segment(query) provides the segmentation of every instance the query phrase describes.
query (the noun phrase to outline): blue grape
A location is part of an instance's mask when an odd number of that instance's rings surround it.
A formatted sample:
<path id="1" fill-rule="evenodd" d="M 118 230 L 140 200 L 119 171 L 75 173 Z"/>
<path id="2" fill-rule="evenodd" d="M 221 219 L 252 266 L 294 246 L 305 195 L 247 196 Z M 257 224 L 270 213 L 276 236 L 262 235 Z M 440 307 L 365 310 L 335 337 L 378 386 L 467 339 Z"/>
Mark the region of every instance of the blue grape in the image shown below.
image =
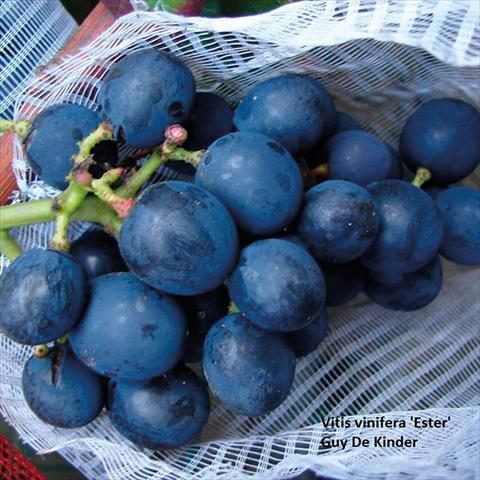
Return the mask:
<path id="1" fill-rule="evenodd" d="M 182 357 L 186 332 L 186 321 L 179 305 L 174 299 L 147 286 L 130 273 L 121 272 L 104 275 L 92 280 L 90 301 L 82 319 L 69 336 L 71 345 L 79 360 L 96 372 L 105 376 L 140 380 L 162 374 L 172 368 Z"/>
<path id="2" fill-rule="evenodd" d="M 78 361 L 70 350 L 65 346 L 57 346 L 44 358 L 31 357 L 24 366 L 22 378 L 22 388 L 25 399 L 31 410 L 42 420 L 54 426 L 65 428 L 75 428 L 83 426 L 95 419 L 103 408 L 104 400 L 102 379 Z"/>
<path id="3" fill-rule="evenodd" d="M 254 325 L 243 314 L 234 314 L 221 319 L 212 327 L 207 335 L 204 346 L 203 368 L 211 391 L 230 409 L 239 415 L 255 416 L 267 413 L 279 406 L 287 396 L 291 388 L 295 370 L 295 355 L 293 349 L 282 334 L 267 331 Z"/>
<path id="4" fill-rule="evenodd" d="M 0 277 L 0 331 L 17 342 L 31 345 L 42 344 L 59 338 L 69 332 L 81 318 L 87 295 L 87 280 L 82 269 L 69 255 L 51 250 L 34 249 L 25 252 L 15 259 L 5 272 Z"/>
<path id="5" fill-rule="evenodd" d="M 323 136 L 320 142 L 304 155 L 304 157 L 310 167 L 313 168 L 322 163 L 327 163 L 327 155 L 325 147 L 325 143 L 330 138 L 341 132 L 350 131 L 363 131 L 363 129 L 357 121 L 353 117 L 346 113 L 338 111 L 335 114 L 335 122 L 333 123 L 333 127 L 329 128 L 327 132 Z"/>
<path id="6" fill-rule="evenodd" d="M 329 170 L 329 179 L 336 180 L 346 180 L 358 184 L 362 186 L 366 186 L 373 182 L 390 178 L 395 169 L 397 160 L 393 158 L 387 146 L 377 138 L 370 134 L 363 131 L 346 131 L 333 136 L 326 145 L 326 160 Z"/>
<path id="7" fill-rule="evenodd" d="M 203 344 L 208 331 L 213 324 L 228 313 L 229 303 L 228 291 L 223 284 L 214 290 L 194 297 L 181 297 L 181 303 L 185 312 L 188 323 L 188 331 L 185 345 L 183 358 L 186 363 L 194 363 L 202 361 Z"/>
<path id="8" fill-rule="evenodd" d="M 243 313 L 255 324 L 268 330 L 277 331 L 288 331 L 297 330 L 306 326 L 318 315 L 324 306 L 325 294 L 325 285 L 323 275 L 315 260 L 309 255 L 305 249 L 289 241 L 276 239 L 256 241 L 241 251 L 238 264 L 227 281 L 230 297 L 239 309 Z"/>
<path id="9" fill-rule="evenodd" d="M 276 142 L 262 135 L 248 132 L 239 132 L 225 136 L 213 143 L 207 151 L 196 173 L 196 184 L 206 189 L 218 198 L 227 208 L 240 228 L 253 235 L 264 236 L 277 233 L 287 226 L 294 220 L 300 209 L 303 196 L 303 181 L 299 168 L 288 152 Z"/>
<path id="10" fill-rule="evenodd" d="M 437 195 L 436 200 L 437 205 L 445 225 L 445 234 L 440 249 L 440 253 L 448 259 L 456 263 L 464 265 L 480 265 L 480 191 L 464 187 L 451 187 L 443 191 Z"/>
<path id="11" fill-rule="evenodd" d="M 188 117 L 193 107 L 195 96 L 195 81 L 189 69 L 177 59 L 153 48 L 135 52 L 121 59 L 110 68 L 99 88 L 98 101 L 102 108 L 102 114 L 113 126 L 119 140 L 123 140 L 128 146 L 136 148 L 146 148 L 161 144 L 164 139 L 164 133 L 167 126 L 185 121 Z"/>
<path id="12" fill-rule="evenodd" d="M 244 97 L 234 114 L 234 123 L 240 132 L 248 131 L 265 135 L 277 141 L 293 154 L 308 150 L 315 146 L 325 132 L 330 133 L 335 127 L 335 112 L 332 99 L 326 90 L 320 83 L 309 77 L 300 75 L 283 75 L 262 82 L 251 89 Z"/>
<path id="13" fill-rule="evenodd" d="M 333 135 L 346 131 L 359 130 L 363 130 L 360 124 L 350 115 L 344 112 L 336 111 L 336 126 Z"/>
<path id="14" fill-rule="evenodd" d="M 407 182 L 398 180 L 385 180 L 371 184 L 367 189 L 373 197 L 380 222 L 379 232 L 374 242 L 367 252 L 362 256 L 361 261 L 368 269 L 386 273 L 391 272 L 399 274 L 418 270 L 432 260 L 438 251 L 443 237 L 443 223 L 440 215 L 431 198 L 420 189 Z"/>
<path id="15" fill-rule="evenodd" d="M 90 280 L 101 275 L 113 272 L 124 271 L 127 269 L 121 257 L 117 242 L 112 236 L 101 230 L 92 230 L 85 233 L 71 244 L 70 255 L 79 263 Z"/>
<path id="16" fill-rule="evenodd" d="M 369 298 L 378 304 L 388 309 L 404 311 L 411 311 L 420 309 L 431 303 L 437 296 L 441 288 L 442 282 L 442 269 L 439 257 L 435 256 L 427 265 L 416 271 L 402 274 L 398 279 L 388 281 L 384 283 L 379 282 L 375 274 L 369 276 L 365 286 L 365 292 Z"/>
<path id="17" fill-rule="evenodd" d="M 95 129 L 101 122 L 100 115 L 82 106 L 71 104 L 57 104 L 46 108 L 35 117 L 25 139 L 25 146 L 28 162 L 35 173 L 42 180 L 48 184 L 59 189 L 65 189 L 68 185 L 66 178 L 74 164 L 72 156 L 78 152 L 78 143 Z M 116 142 L 106 141 L 100 143 L 92 149 L 93 158 L 97 163 L 90 168 L 95 177 L 99 177 L 105 169 L 101 166 L 107 162 L 107 169 L 117 165 L 118 159 Z"/>
<path id="18" fill-rule="evenodd" d="M 108 416 L 117 430 L 128 439 L 140 446 L 155 449 L 177 448 L 191 441 L 197 436 L 208 419 L 210 408 L 210 403 L 207 390 L 202 381 L 187 367 L 179 366 L 160 377 L 137 382 L 132 382 L 124 380 L 110 380 L 109 385 L 108 404 Z"/>
<path id="19" fill-rule="evenodd" d="M 366 272 L 359 262 L 352 262 L 343 264 L 321 264 L 321 269 L 325 277 L 326 289 L 326 306 L 331 307 L 343 305 L 353 300 L 357 295 L 363 291 L 365 283 Z"/>
<path id="20" fill-rule="evenodd" d="M 297 358 L 304 356 L 316 350 L 322 341 L 326 338 L 328 326 L 328 318 L 326 309 L 323 309 L 319 315 L 317 315 L 313 321 L 305 327 L 299 330 L 287 333 L 287 338 L 294 350 Z"/>
<path id="21" fill-rule="evenodd" d="M 480 161 L 480 114 L 474 107 L 463 101 L 450 98 L 443 98 L 429 101 L 421 105 L 408 119 L 401 135 L 400 144 L 400 151 L 403 159 L 407 166 L 414 171 L 419 167 L 427 168 L 431 172 L 433 181 L 442 184 L 452 183 L 462 179 L 473 171 Z"/>
<path id="22" fill-rule="evenodd" d="M 238 252 L 238 240 L 235 225 L 229 213 L 215 197 L 202 188 L 185 182 L 170 181 L 152 185 L 138 197 L 135 205 L 123 223 L 119 241 L 121 253 L 129 268 L 145 282 L 157 289 L 177 295 L 197 295 L 214 289 L 227 277 L 234 265 Z"/>
<path id="23" fill-rule="evenodd" d="M 339 180 L 323 182 L 310 189 L 305 196 L 305 204 L 298 221 L 297 228 L 297 234 L 313 256 L 319 261 L 323 262 L 344 263 L 349 262 L 359 257 L 372 245 L 377 233 L 379 222 L 372 196 L 362 187 L 353 183 Z"/>

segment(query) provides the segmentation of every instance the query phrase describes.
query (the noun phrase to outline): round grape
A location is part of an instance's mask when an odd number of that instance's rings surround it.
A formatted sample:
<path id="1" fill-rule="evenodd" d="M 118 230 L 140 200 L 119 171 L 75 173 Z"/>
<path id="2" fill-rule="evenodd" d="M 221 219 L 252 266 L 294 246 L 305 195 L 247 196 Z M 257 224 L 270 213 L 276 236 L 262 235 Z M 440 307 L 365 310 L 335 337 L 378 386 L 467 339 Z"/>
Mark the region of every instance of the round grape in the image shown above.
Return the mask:
<path id="1" fill-rule="evenodd" d="M 251 89 L 244 97 L 234 114 L 234 123 L 238 130 L 259 133 L 267 136 L 277 141 L 293 154 L 308 150 L 313 147 L 328 130 L 332 131 L 335 127 L 335 112 L 332 99 L 324 87 L 318 82 L 310 77 L 299 75 L 283 75 L 262 82 Z"/>
<path id="2" fill-rule="evenodd" d="M 361 261 L 368 269 L 386 273 L 391 272 L 397 274 L 416 271 L 431 261 L 438 251 L 442 241 L 444 229 L 441 217 L 431 198 L 420 189 L 407 182 L 398 180 L 385 180 L 371 184 L 367 189 L 373 197 L 380 222 L 379 232 L 374 242 L 367 252 L 362 256 Z"/>
<path id="3" fill-rule="evenodd" d="M 70 331 L 80 319 L 87 299 L 87 280 L 81 267 L 69 255 L 51 250 L 34 249 L 25 252 L 15 259 L 7 269 L 0 277 L 0 331 L 17 342 L 24 344 L 36 345 L 46 343 L 58 339 Z"/>
<path id="4" fill-rule="evenodd" d="M 35 117 L 25 139 L 25 148 L 28 162 L 36 175 L 46 183 L 56 188 L 63 190 L 67 187 L 66 177 L 74 166 L 73 155 L 78 152 L 78 143 L 96 129 L 101 122 L 100 115 L 80 105 L 68 104 L 58 104 L 47 107 Z M 93 159 L 96 163 L 91 166 L 90 170 L 94 176 L 100 177 L 106 169 L 116 166 L 118 161 L 118 155 L 116 143 L 111 141 L 104 141 L 96 145 L 92 150 Z"/>
<path id="5" fill-rule="evenodd" d="M 78 361 L 67 346 L 57 346 L 44 358 L 31 357 L 24 366 L 22 378 L 22 388 L 25 399 L 30 408 L 41 420 L 57 427 L 68 428 L 76 428 L 86 425 L 96 418 L 102 409 L 104 404 L 102 379 Z"/>
<path id="6" fill-rule="evenodd" d="M 179 447 L 195 439 L 208 419 L 210 408 L 210 403 L 208 393 L 202 381 L 189 369 L 183 366 L 179 366 L 160 377 L 137 382 L 132 382 L 124 380 L 110 380 L 108 387 L 108 416 L 117 430 L 128 439 L 140 446 L 155 449 L 166 449 Z"/>
<path id="7" fill-rule="evenodd" d="M 344 180 L 352 182 L 362 186 L 366 186 L 373 182 L 390 178 L 395 169 L 398 160 L 393 158 L 387 146 L 377 138 L 370 134 L 363 131 L 354 131 L 352 130 L 339 133 L 330 139 L 326 146 L 325 150 L 326 154 L 325 158 L 328 165 L 329 179 L 334 180 Z"/>
<path id="8" fill-rule="evenodd" d="M 365 286 L 365 292 L 371 300 L 387 309 L 405 311 L 411 311 L 420 309 L 431 303 L 437 296 L 441 288 L 442 282 L 442 269 L 440 260 L 437 255 L 432 261 L 417 271 L 403 274 L 399 278 L 390 280 L 385 283 L 385 278 L 380 279 L 374 274 L 369 276 Z"/>
<path id="9" fill-rule="evenodd" d="M 232 314 L 218 321 L 210 330 L 205 340 L 204 349 L 203 369 L 211 390 L 228 408 L 240 415 L 255 416 L 267 413 L 279 406 L 287 396 L 291 388 L 295 370 L 295 355 L 293 349 L 283 335 L 257 327 L 242 314 Z"/>
<path id="10" fill-rule="evenodd" d="M 450 187 L 437 195 L 436 202 L 445 226 L 445 234 L 440 249 L 440 253 L 448 259 L 456 263 L 464 265 L 480 265 L 480 191 L 464 187 Z"/>
<path id="11" fill-rule="evenodd" d="M 164 140 L 164 133 L 167 126 L 185 121 L 188 117 L 193 107 L 195 96 L 195 81 L 189 69 L 179 60 L 153 48 L 148 48 L 128 55 L 112 65 L 99 87 L 98 102 L 102 108 L 102 114 L 113 126 L 119 140 L 134 148 L 148 148 L 161 144 Z"/>
<path id="12" fill-rule="evenodd" d="M 170 181 L 155 184 L 146 189 L 137 199 L 135 205 L 123 223 L 120 234 L 119 242 L 121 253 L 129 268 L 146 283 L 162 291 L 178 295 L 197 295 L 214 289 L 227 277 L 234 265 L 238 252 L 238 240 L 235 225 L 229 213 L 219 201 L 206 190 L 186 182 Z"/>
<path id="13" fill-rule="evenodd" d="M 218 198 L 228 209 L 239 227 L 249 233 L 259 236 L 264 236 L 277 233 L 287 226 L 294 220 L 300 209 L 303 197 L 303 180 L 299 169 L 295 161 L 281 145 L 265 136 L 248 132 L 237 132 L 223 137 L 212 144 L 206 153 L 196 173 L 196 184 L 206 189 Z"/>
<path id="14" fill-rule="evenodd" d="M 310 189 L 305 196 L 305 204 L 298 221 L 297 228 L 297 234 L 313 256 L 320 262 L 343 263 L 349 262 L 359 257 L 372 245 L 377 233 L 379 222 L 372 196 L 362 187 L 353 183 L 339 180 L 323 182 Z"/>
<path id="15" fill-rule="evenodd" d="M 101 230 L 92 230 L 85 233 L 71 244 L 70 254 L 80 265 L 90 280 L 101 275 L 113 272 L 125 271 L 127 268 L 122 259 L 120 253 L 116 240 L 105 232 Z"/>
<path id="16" fill-rule="evenodd" d="M 69 336 L 71 345 L 78 358 L 91 369 L 104 376 L 140 380 L 160 375 L 173 367 L 182 357 L 186 332 L 186 320 L 180 307 L 174 299 L 147 286 L 130 273 L 119 272 L 96 277 L 91 284 L 90 300 L 82 319 Z"/>
<path id="17" fill-rule="evenodd" d="M 473 171 L 480 161 L 480 114 L 474 107 L 463 101 L 450 98 L 442 98 L 428 101 L 420 106 L 408 119 L 401 135 L 400 144 L 400 150 L 402 157 L 409 168 L 414 171 L 419 167 L 427 168 L 431 172 L 433 181 L 442 184 L 452 183 L 462 179 Z"/>
<path id="18" fill-rule="evenodd" d="M 306 326 L 318 315 L 324 306 L 325 294 L 325 285 L 323 275 L 315 260 L 302 248 L 289 241 L 276 239 L 269 239 L 255 242 L 242 250 L 238 264 L 227 281 L 230 297 L 239 309 L 243 313 L 255 324 L 268 330 L 277 331 L 288 331 L 297 330 Z"/>

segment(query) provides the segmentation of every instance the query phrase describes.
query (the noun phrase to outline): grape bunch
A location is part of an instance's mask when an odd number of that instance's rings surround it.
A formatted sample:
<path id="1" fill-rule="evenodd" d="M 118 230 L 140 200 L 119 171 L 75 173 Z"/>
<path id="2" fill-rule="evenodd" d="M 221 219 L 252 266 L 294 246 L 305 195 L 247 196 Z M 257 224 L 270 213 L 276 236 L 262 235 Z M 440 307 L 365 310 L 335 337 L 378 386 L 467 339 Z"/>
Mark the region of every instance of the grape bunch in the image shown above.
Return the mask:
<path id="1" fill-rule="evenodd" d="M 97 112 L 69 103 L 48 106 L 32 121 L 0 122 L 0 129 L 16 131 L 23 140 L 29 164 L 43 182 L 64 190 L 57 198 L 0 207 L 2 252 L 13 261 L 0 278 L 0 330 L 14 341 L 35 347 L 24 367 L 22 383 L 25 400 L 39 418 L 57 427 L 75 428 L 93 421 L 104 408 L 112 423 L 128 440 L 147 448 L 175 448 L 196 439 L 209 417 L 210 393 L 236 414 L 250 416 L 268 414 L 286 399 L 294 381 L 296 359 L 315 351 L 328 334 L 328 309 L 351 301 L 362 292 L 384 308 L 402 311 L 419 310 L 433 301 L 442 287 L 442 257 L 461 265 L 480 265 L 480 192 L 454 184 L 471 173 L 480 161 L 480 113 L 462 100 L 446 98 L 427 101 L 411 115 L 402 131 L 398 151 L 366 131 L 350 115 L 335 110 L 334 102 L 323 84 L 305 75 L 284 74 L 259 83 L 250 90 L 235 109 L 215 93 L 197 92 L 192 72 L 181 61 L 154 49 L 145 49 L 122 58 L 113 65 L 99 86 Z M 8 232 L 15 226 L 54 220 L 56 229 L 48 248 L 22 252 Z M 192 173 L 189 181 L 161 181 L 141 188 L 163 164 L 183 173 Z M 76 219 L 98 226 L 70 243 L 67 226 Z M 140 149 L 140 156 L 151 155 L 139 166 L 134 158 L 118 159 L 118 146 Z M 187 365 L 201 363 L 203 375 L 198 375 Z M 409 183 L 406 166 L 415 174 Z"/>

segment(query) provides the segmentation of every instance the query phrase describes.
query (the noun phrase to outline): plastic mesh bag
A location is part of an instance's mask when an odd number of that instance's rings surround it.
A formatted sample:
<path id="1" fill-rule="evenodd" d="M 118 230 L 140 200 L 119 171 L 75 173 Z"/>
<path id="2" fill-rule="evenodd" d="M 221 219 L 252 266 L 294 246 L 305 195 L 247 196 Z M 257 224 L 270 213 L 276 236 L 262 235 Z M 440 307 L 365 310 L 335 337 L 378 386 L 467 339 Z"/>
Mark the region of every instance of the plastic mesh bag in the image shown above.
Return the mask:
<path id="1" fill-rule="evenodd" d="M 77 27 L 76 23 L 58 0 L 38 0 L 34 2 L 21 0 L 2 0 L 0 6 L 0 117 L 13 118 L 15 100 L 26 84 L 32 77 L 36 68 L 48 62 L 75 30 Z"/>
<path id="2" fill-rule="evenodd" d="M 444 262 L 448 274 L 439 298 L 420 312 L 402 313 L 387 311 L 362 299 L 351 305 L 330 310 L 330 333 L 319 349 L 298 362 L 294 387 L 286 401 L 272 413 L 255 419 L 236 416 L 214 400 L 210 420 L 197 442 L 176 450 L 155 452 L 136 447 L 118 435 L 105 414 L 84 428 L 70 431 L 54 428 L 40 422 L 27 408 L 20 389 L 21 369 L 31 350 L 0 337 L 0 410 L 24 440 L 37 450 L 57 450 L 91 479 L 276 479 L 290 478 L 309 468 L 324 476 L 341 479 L 480 479 L 479 451 L 480 443 L 480 353 L 479 308 L 480 278 L 478 270 L 456 268 Z M 368 130 L 395 146 L 404 120 L 422 102 L 433 97 L 454 96 L 479 106 L 480 6 L 477 1 L 314 1 L 294 3 L 260 16 L 231 19 L 180 18 L 163 12 L 154 14 L 136 12 L 122 18 L 88 47 L 43 74 L 26 91 L 16 108 L 16 117 L 29 116 L 51 104 L 69 100 L 95 109 L 98 84 L 109 65 L 121 56 L 138 49 L 154 46 L 177 55 L 193 70 L 200 90 L 216 92 L 235 104 L 253 84 L 284 72 L 306 73 L 321 80 L 333 95 L 338 109 L 351 113 Z M 18 198 L 36 198 L 57 193 L 34 178 L 26 165 L 18 140 L 13 167 L 20 187 Z M 24 248 L 47 244 L 51 224 L 18 229 L 14 234 Z M 374 438 L 382 435 L 389 438 L 403 437 L 418 441 L 416 448 L 384 447 L 375 444 Z M 362 420 L 380 417 L 406 421 L 406 428 L 371 427 Z M 443 428 L 413 428 L 413 417 L 447 420 Z M 371 440 L 370 447 L 339 447 L 340 440 L 354 436 Z M 351 425 L 324 425 L 322 419 L 342 415 Z M 71 234 L 76 235 L 87 226 L 76 225 Z M 173 173 L 165 169 L 160 174 L 170 178 Z"/>

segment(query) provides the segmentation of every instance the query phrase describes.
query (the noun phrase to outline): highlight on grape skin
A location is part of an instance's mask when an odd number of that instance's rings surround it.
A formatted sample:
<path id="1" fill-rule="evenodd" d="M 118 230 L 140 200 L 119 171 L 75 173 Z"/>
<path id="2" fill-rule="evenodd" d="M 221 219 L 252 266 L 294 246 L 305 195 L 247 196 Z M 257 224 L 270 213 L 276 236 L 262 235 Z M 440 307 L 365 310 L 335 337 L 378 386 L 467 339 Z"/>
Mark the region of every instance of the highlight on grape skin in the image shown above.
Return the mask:
<path id="1" fill-rule="evenodd" d="M 480 193 L 472 188 L 449 186 L 470 174 L 480 161 L 480 116 L 474 107 L 454 98 L 426 101 L 407 120 L 398 143 L 391 146 L 356 121 L 356 112 L 337 111 L 330 94 L 317 78 L 287 73 L 256 83 L 236 106 L 214 92 L 201 90 L 188 66 L 178 59 L 151 47 L 121 57 L 102 78 L 94 109 L 63 102 L 47 107 L 34 118 L 0 122 L 0 131 L 14 131 L 23 141 L 28 161 L 41 182 L 62 190 L 56 198 L 0 206 L 0 251 L 12 261 L 0 278 L 0 331 L 14 341 L 35 347 L 25 365 L 22 383 L 26 402 L 39 419 L 61 428 L 77 428 L 95 420 L 104 406 L 114 427 L 127 439 L 146 448 L 167 449 L 198 441 L 210 414 L 209 392 L 238 416 L 268 415 L 286 400 L 294 382 L 296 356 L 316 355 L 333 342 L 329 334 L 334 327 L 336 309 L 353 301 L 362 291 L 381 308 L 402 312 L 426 308 L 441 292 L 443 272 L 440 256 L 462 265 L 480 265 Z M 15 240 L 15 226 L 55 222 L 50 249 L 23 251 Z M 184 175 L 182 182 L 153 180 L 162 165 Z M 97 225 L 76 239 L 71 224 L 78 221 Z M 136 153 L 119 159 L 119 147 L 137 148 Z M 199 362 L 205 380 L 184 365 Z M 411 183 L 405 180 L 404 162 L 416 176 Z M 108 392 L 104 391 L 101 376 L 108 378 Z M 132 83 L 143 85 L 131 96 Z"/>

